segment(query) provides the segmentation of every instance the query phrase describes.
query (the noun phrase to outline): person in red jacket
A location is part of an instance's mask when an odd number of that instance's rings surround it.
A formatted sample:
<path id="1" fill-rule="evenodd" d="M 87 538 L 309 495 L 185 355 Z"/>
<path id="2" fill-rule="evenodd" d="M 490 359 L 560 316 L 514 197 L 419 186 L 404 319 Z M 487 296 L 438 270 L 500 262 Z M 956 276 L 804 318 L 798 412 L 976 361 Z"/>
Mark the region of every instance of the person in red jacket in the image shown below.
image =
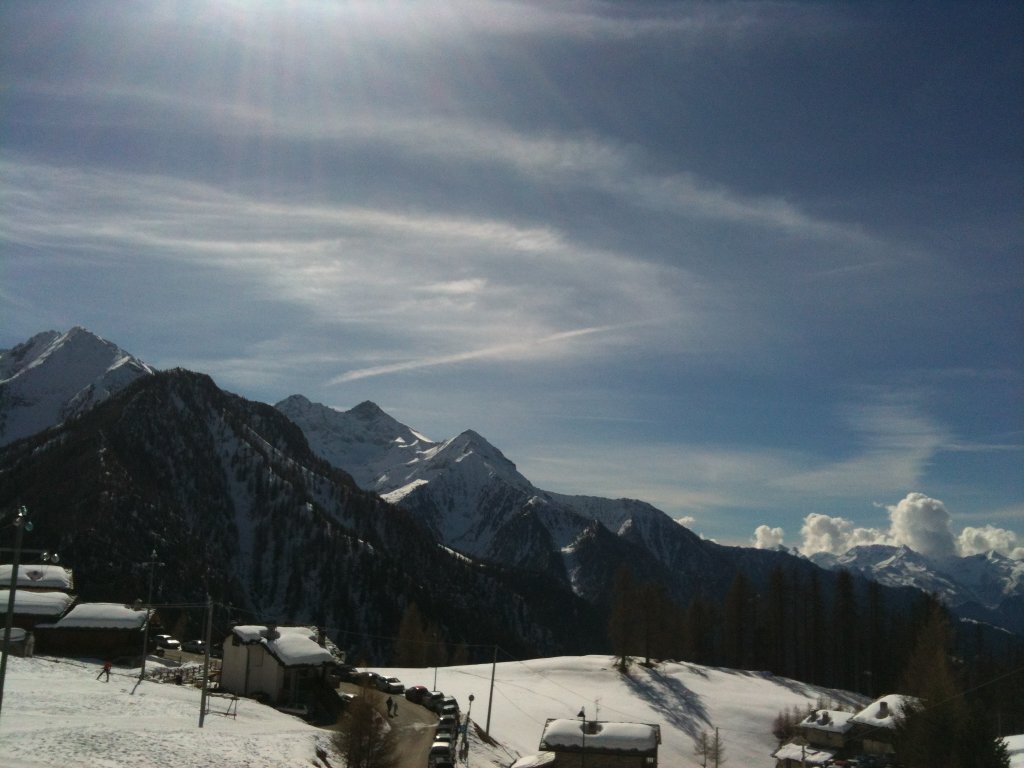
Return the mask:
<path id="1" fill-rule="evenodd" d="M 109 682 L 110 672 L 112 667 L 112 663 L 110 660 L 106 660 L 104 663 L 102 668 L 96 679 L 98 680 L 105 675 L 106 677 L 105 682 Z"/>

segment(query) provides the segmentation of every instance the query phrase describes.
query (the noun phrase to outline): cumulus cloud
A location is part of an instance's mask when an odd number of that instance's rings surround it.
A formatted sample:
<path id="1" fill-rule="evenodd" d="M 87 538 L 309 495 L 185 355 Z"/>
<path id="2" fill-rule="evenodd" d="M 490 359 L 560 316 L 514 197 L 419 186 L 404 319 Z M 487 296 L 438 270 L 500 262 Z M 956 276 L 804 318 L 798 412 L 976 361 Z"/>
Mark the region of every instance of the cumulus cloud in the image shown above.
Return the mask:
<path id="1" fill-rule="evenodd" d="M 887 507 L 890 515 L 890 533 L 899 544 L 905 545 L 917 552 L 930 557 L 945 557 L 956 556 L 957 552 L 956 542 L 951 527 L 951 517 L 943 502 L 915 492 L 909 494 L 896 505 Z"/>
<path id="2" fill-rule="evenodd" d="M 1015 532 L 990 525 L 982 527 L 965 527 L 957 537 L 951 529 L 951 515 L 942 501 L 914 491 L 894 505 L 886 506 L 890 521 L 889 530 L 859 527 L 847 519 L 816 513 L 806 515 L 801 531 L 802 538 L 801 551 L 808 555 L 819 553 L 842 554 L 856 546 L 873 544 L 904 545 L 926 556 L 939 558 L 977 554 L 994 551 L 1015 559 L 1024 559 L 1024 541 Z M 774 530 L 762 524 L 755 532 L 755 546 L 759 546 L 763 536 L 766 541 Z"/>
<path id="3" fill-rule="evenodd" d="M 966 556 L 994 551 L 1012 558 L 1024 560 L 1024 541 L 1015 532 L 989 525 L 982 527 L 965 527 L 961 532 L 957 540 L 957 545 L 961 556 Z"/>
<path id="4" fill-rule="evenodd" d="M 758 526 L 754 533 L 754 547 L 758 549 L 770 549 L 782 545 L 784 541 L 784 530 L 780 527 L 771 527 L 763 524 Z"/>
<path id="5" fill-rule="evenodd" d="M 802 540 L 801 551 L 808 555 L 822 552 L 834 554 L 841 554 L 856 546 L 874 544 L 895 544 L 889 533 L 873 528 L 856 527 L 852 522 L 841 517 L 833 517 L 818 513 L 811 513 L 805 517 L 801 530 Z"/>

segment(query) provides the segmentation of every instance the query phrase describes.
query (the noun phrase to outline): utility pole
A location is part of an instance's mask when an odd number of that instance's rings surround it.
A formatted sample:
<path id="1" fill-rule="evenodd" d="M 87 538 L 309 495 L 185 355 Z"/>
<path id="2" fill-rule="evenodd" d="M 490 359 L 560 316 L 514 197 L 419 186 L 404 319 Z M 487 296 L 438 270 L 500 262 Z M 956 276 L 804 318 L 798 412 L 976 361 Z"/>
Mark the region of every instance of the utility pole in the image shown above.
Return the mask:
<path id="1" fill-rule="evenodd" d="M 491 712 L 493 697 L 498 649 L 497 645 L 494 646 L 494 654 L 492 664 L 492 672 L 490 684 L 490 688 L 488 702 L 488 708 L 485 728 L 485 732 L 489 738 L 490 736 L 490 726 Z"/>
<path id="2" fill-rule="evenodd" d="M 146 659 L 148 652 L 148 638 L 150 622 L 152 617 L 152 598 L 155 568 L 157 565 L 162 566 L 165 564 L 156 560 L 157 554 L 155 548 L 151 552 L 149 563 L 142 563 L 150 566 L 150 571 L 147 601 L 145 608 L 146 612 L 146 618 L 144 623 L 142 657 L 139 678 L 138 682 L 141 683 L 145 677 Z"/>
<path id="3" fill-rule="evenodd" d="M 0 711 L 2 711 L 3 692 L 15 604 L 15 597 L 18 578 L 18 571 L 24 530 L 31 530 L 33 524 L 28 519 L 28 511 L 25 506 L 21 506 L 13 523 L 16 532 L 7 610 L 3 639 L 3 647 L 0 656 Z"/>
<path id="4" fill-rule="evenodd" d="M 207 708 L 207 695 L 210 661 L 210 647 L 212 632 L 213 602 L 208 592 L 207 594 L 207 600 L 206 623 L 204 635 L 204 649 L 205 653 L 204 657 L 203 680 L 201 699 L 201 709 L 199 719 L 199 727 L 202 728 L 204 724 L 205 715 Z"/>
<path id="5" fill-rule="evenodd" d="M 581 768 L 585 768 L 586 758 L 586 748 L 585 743 L 587 727 L 586 721 L 585 708 L 581 706 L 581 709 L 577 716 L 581 719 L 581 757 L 580 764 Z"/>

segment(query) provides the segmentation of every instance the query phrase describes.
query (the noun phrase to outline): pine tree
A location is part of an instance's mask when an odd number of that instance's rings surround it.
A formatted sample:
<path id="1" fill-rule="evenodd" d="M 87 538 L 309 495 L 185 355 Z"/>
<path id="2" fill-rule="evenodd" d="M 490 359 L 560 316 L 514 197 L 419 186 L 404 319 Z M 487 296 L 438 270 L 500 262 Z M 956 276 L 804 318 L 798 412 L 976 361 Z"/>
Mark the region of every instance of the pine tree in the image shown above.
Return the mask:
<path id="1" fill-rule="evenodd" d="M 904 676 L 904 690 L 916 698 L 906 704 L 896 719 L 895 749 L 906 768 L 931 768 L 936 765 L 948 768 L 1008 768 L 1009 760 L 1004 744 L 996 739 L 988 719 L 966 701 L 953 669 L 950 654 L 951 638 L 946 610 L 934 603 L 929 619 L 920 631 Z"/>
<path id="2" fill-rule="evenodd" d="M 755 623 L 753 600 L 754 594 L 747 578 L 741 573 L 737 573 L 726 597 L 724 606 L 723 627 L 724 665 L 739 669 L 751 669 L 752 628 Z"/>
<path id="3" fill-rule="evenodd" d="M 613 583 L 611 611 L 609 621 L 609 634 L 613 651 L 617 658 L 615 665 L 621 672 L 628 668 L 630 654 L 636 651 L 638 647 L 637 643 L 636 602 L 637 590 L 632 572 L 627 565 L 623 565 L 616 572 Z"/>

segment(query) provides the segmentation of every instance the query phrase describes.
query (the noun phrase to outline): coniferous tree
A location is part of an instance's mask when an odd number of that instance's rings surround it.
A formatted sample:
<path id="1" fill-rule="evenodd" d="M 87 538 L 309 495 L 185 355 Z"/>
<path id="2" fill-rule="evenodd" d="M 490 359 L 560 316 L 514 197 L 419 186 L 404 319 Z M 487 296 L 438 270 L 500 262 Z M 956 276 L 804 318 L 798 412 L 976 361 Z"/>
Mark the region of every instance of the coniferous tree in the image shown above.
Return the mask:
<path id="1" fill-rule="evenodd" d="M 723 615 L 723 647 L 725 665 L 735 668 L 746 669 L 752 666 L 751 661 L 752 629 L 755 624 L 753 605 L 754 594 L 749 582 L 741 572 L 735 576 L 725 600 Z"/>
<path id="2" fill-rule="evenodd" d="M 832 625 L 834 629 L 832 633 L 832 686 L 849 689 L 856 688 L 858 661 L 858 612 L 852 577 L 848 569 L 839 569 L 836 580 L 836 588 Z"/>
<path id="3" fill-rule="evenodd" d="M 907 702 L 896 718 L 895 747 L 902 763 L 908 768 L 931 768 L 938 765 L 947 768 L 1008 768 L 1009 760 L 1005 744 L 996 738 L 990 721 L 966 701 L 952 666 L 950 654 L 951 638 L 947 613 L 941 605 L 932 606 L 931 615 L 919 633 L 905 673 L 903 689 L 915 698 Z"/>
<path id="4" fill-rule="evenodd" d="M 627 565 L 623 565 L 616 572 L 613 583 L 611 612 L 609 622 L 609 634 L 613 651 L 617 658 L 616 667 L 622 671 L 628 668 L 630 654 L 637 652 L 637 621 L 636 586 L 632 572 Z"/>

